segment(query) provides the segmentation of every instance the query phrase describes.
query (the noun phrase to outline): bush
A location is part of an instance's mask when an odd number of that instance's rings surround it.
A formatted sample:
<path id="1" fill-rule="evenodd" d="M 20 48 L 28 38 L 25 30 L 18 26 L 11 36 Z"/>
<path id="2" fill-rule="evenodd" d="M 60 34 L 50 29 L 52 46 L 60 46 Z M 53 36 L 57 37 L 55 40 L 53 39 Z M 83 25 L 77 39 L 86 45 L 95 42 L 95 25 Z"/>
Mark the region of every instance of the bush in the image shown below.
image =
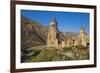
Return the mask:
<path id="1" fill-rule="evenodd" d="M 40 54 L 31 60 L 34 62 L 38 62 L 47 61 L 52 61 L 53 57 L 57 55 L 57 53 L 54 49 L 50 50 L 52 49 L 44 49 L 46 50 L 41 50 Z"/>

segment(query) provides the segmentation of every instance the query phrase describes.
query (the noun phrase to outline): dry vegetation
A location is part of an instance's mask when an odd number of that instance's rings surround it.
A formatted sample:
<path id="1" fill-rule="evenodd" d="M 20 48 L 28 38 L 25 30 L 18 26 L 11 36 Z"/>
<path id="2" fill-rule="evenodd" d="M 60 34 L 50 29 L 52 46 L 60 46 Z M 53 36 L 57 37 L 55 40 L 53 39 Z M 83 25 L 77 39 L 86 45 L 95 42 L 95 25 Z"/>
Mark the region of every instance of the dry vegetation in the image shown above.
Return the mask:
<path id="1" fill-rule="evenodd" d="M 76 48 L 70 47 L 68 48 L 63 48 L 63 50 L 58 50 L 54 48 L 40 49 L 35 49 L 31 48 L 30 50 L 27 50 L 26 56 L 26 59 L 25 60 L 24 58 L 22 62 L 40 62 L 55 61 L 61 61 L 76 60 L 82 60 L 89 59 L 89 51 L 88 47 L 83 48 L 85 47 L 78 48 L 80 47 Z M 25 58 L 25 56 L 21 56 L 23 57 L 22 58 L 24 57 Z M 25 53 L 23 54 L 25 55 Z"/>

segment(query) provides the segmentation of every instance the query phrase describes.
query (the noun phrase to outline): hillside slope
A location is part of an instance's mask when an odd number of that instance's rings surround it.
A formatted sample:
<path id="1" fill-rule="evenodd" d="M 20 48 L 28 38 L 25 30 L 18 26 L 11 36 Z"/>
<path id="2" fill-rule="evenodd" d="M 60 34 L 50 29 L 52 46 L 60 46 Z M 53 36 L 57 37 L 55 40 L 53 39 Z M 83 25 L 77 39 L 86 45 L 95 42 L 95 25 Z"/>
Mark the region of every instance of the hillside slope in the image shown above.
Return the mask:
<path id="1" fill-rule="evenodd" d="M 46 39 L 48 28 L 47 26 L 44 26 L 37 22 L 38 21 L 33 21 L 32 19 L 32 21 L 25 17 L 21 16 L 21 48 L 23 49 L 33 46 L 42 45 L 46 44 Z"/>

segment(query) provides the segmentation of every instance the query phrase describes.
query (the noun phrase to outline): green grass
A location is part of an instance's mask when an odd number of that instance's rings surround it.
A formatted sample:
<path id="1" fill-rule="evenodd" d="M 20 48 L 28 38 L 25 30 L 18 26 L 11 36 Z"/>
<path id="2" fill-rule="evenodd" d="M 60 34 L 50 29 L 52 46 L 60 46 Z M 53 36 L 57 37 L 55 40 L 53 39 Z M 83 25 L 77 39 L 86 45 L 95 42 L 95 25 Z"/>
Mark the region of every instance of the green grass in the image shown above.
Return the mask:
<path id="1" fill-rule="evenodd" d="M 74 60 L 80 60 L 89 59 L 89 53 L 88 49 L 84 52 L 80 53 L 79 56 L 75 56 L 71 57 L 58 53 L 59 51 L 60 53 L 59 49 L 58 51 L 54 48 L 49 48 L 51 49 L 47 49 L 35 50 L 37 49 L 30 51 L 34 53 L 31 57 L 24 61 L 25 62 L 41 62 L 54 61 L 61 61 Z M 69 48 L 63 48 L 63 52 L 69 52 L 73 50 L 74 51 L 71 47 Z M 76 52 L 75 51 L 75 53 L 76 53 Z"/>

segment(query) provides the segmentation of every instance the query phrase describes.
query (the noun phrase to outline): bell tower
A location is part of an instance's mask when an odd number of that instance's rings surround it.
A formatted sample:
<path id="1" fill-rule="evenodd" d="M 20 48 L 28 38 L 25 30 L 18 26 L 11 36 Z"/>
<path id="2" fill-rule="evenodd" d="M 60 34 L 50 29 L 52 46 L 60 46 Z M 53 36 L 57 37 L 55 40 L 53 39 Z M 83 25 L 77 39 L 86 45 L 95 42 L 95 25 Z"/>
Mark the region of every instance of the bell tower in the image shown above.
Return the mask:
<path id="1" fill-rule="evenodd" d="M 85 28 L 82 26 L 81 25 L 80 32 L 81 44 L 83 46 L 87 46 L 87 38 L 88 40 L 87 33 L 85 32 Z"/>
<path id="2" fill-rule="evenodd" d="M 55 18 L 53 18 L 50 23 L 50 28 L 48 32 L 47 45 L 50 47 L 56 47 L 58 45 L 57 32 L 58 34 L 57 22 Z"/>

